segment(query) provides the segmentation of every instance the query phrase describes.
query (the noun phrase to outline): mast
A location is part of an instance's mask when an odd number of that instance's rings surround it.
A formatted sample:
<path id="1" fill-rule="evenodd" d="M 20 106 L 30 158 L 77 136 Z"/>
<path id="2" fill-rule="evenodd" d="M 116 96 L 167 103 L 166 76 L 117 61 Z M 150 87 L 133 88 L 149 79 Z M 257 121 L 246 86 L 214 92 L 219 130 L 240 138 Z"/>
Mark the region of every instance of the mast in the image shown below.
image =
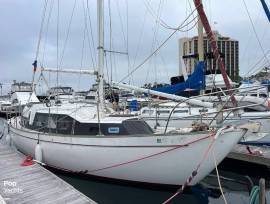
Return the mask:
<path id="1" fill-rule="evenodd" d="M 206 67 L 204 61 L 204 48 L 203 44 L 204 42 L 203 31 L 203 27 L 199 14 L 198 17 L 198 63 L 202 63 L 205 71 Z M 205 90 L 203 89 L 201 90 L 200 91 L 200 95 L 203 95 L 205 92 Z M 205 78 L 204 80 L 204 87 L 205 85 Z"/>
<path id="2" fill-rule="evenodd" d="M 203 36 L 203 26 L 199 15 L 198 17 L 198 56 L 199 62 L 203 62 L 204 60 L 204 50 L 203 45 L 204 41 Z"/>
<path id="3" fill-rule="evenodd" d="M 98 86 L 98 99 L 99 111 L 101 112 L 101 116 L 103 114 L 104 110 L 104 99 L 103 90 L 104 76 L 103 72 L 104 66 L 104 0 L 97 0 L 97 9 L 98 29 L 98 68 L 97 72 L 98 72 L 97 78 Z"/>
<path id="4" fill-rule="evenodd" d="M 194 0 L 194 3 L 198 13 L 203 26 L 206 32 L 208 38 L 215 58 L 218 62 L 219 68 L 223 77 L 226 87 L 228 90 L 232 102 L 234 107 L 237 107 L 237 102 L 232 92 L 232 88 L 230 83 L 226 72 L 224 63 L 222 59 L 218 50 L 217 43 L 215 39 L 215 37 L 212 31 L 211 27 L 209 23 L 206 15 L 203 8 L 203 4 L 202 4 L 201 0 Z"/>

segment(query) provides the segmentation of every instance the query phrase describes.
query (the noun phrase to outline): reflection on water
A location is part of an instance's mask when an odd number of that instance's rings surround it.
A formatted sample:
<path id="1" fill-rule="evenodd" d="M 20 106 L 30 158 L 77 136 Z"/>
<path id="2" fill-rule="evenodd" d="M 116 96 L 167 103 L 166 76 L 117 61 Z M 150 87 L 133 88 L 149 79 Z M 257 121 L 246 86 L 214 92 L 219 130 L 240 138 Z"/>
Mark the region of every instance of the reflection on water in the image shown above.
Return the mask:
<path id="1" fill-rule="evenodd" d="M 113 182 L 103 181 L 79 175 L 69 174 L 55 170 L 50 169 L 50 170 L 89 197 L 99 203 L 106 204 L 134 204 L 143 203 L 152 204 L 161 203 L 171 196 L 176 190 L 175 188 L 146 186 L 136 186 L 128 184 L 122 184 Z M 232 163 L 226 160 L 219 165 L 220 173 L 220 177 L 223 190 L 228 203 L 244 204 L 249 203 L 249 193 L 253 184 L 258 186 L 258 180 L 262 177 L 267 179 L 266 184 L 267 188 L 269 188 L 269 177 L 270 179 L 269 169 L 252 166 L 239 162 Z M 185 204 L 224 204 L 219 188 L 215 172 L 213 172 L 204 179 L 201 183 L 186 190 L 184 194 L 178 196 L 170 203 Z M 0 118 L 0 138 L 8 132 L 6 127 L 3 135 L 3 122 Z M 270 202 L 270 194 L 268 189 L 266 194 L 268 203 Z M 4 136 L 0 142 L 5 141 Z"/>

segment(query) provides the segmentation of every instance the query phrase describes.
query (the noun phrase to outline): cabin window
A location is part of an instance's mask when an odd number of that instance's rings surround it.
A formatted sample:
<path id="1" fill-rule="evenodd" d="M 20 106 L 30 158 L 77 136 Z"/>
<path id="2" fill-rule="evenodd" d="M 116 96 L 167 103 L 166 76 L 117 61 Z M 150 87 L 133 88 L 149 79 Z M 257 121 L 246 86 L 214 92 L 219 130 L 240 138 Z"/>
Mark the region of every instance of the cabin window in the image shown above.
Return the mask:
<path id="1" fill-rule="evenodd" d="M 97 127 L 91 127 L 90 126 L 89 131 L 91 134 L 92 135 L 97 135 L 99 132 L 99 128 Z"/>
<path id="2" fill-rule="evenodd" d="M 208 109 L 200 109 L 199 112 L 202 113 L 208 112 Z"/>
<path id="3" fill-rule="evenodd" d="M 157 114 L 169 114 L 171 112 L 168 110 L 159 110 L 158 109 Z"/>
<path id="4" fill-rule="evenodd" d="M 113 134 L 119 134 L 120 130 L 119 127 L 109 127 L 108 129 L 108 133 Z"/>
<path id="5" fill-rule="evenodd" d="M 263 98 L 267 98 L 267 95 L 265 94 L 259 94 L 259 97 Z"/>
<path id="6" fill-rule="evenodd" d="M 153 131 L 145 121 L 141 120 L 137 120 L 129 119 L 131 120 L 126 120 L 122 123 L 125 129 L 128 134 L 149 134 L 153 133 Z"/>
<path id="7" fill-rule="evenodd" d="M 60 130 L 68 130 L 69 126 L 70 128 L 70 123 L 67 121 L 58 121 L 57 124 L 57 129 Z"/>
<path id="8" fill-rule="evenodd" d="M 89 100 L 95 100 L 95 96 L 86 96 L 85 98 Z"/>
<path id="9" fill-rule="evenodd" d="M 47 127 L 52 129 L 56 129 L 56 124 L 52 117 L 48 117 L 48 126 Z"/>
<path id="10" fill-rule="evenodd" d="M 174 113 L 188 113 L 190 111 L 186 110 L 176 110 L 172 113 L 176 114 Z"/>
<path id="11" fill-rule="evenodd" d="M 144 110 L 143 109 L 142 114 L 151 114 L 149 115 L 153 114 L 154 111 L 152 110 Z"/>
<path id="12" fill-rule="evenodd" d="M 14 104 L 18 103 L 18 99 L 14 99 L 12 102 L 12 104 Z"/>

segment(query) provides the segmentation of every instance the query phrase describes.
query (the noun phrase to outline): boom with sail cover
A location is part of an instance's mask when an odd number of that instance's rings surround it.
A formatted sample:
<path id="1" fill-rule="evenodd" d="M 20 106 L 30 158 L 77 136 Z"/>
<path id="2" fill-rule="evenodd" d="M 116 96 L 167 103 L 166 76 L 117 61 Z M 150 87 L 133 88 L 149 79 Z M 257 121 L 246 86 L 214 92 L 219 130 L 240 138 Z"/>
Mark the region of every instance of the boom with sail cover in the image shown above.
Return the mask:
<path id="1" fill-rule="evenodd" d="M 205 88 L 205 84 L 204 67 L 205 67 L 204 62 L 198 62 L 198 63 L 195 70 L 185 82 L 180 83 L 163 87 L 153 89 L 153 90 L 165 93 L 172 94 L 176 94 L 187 89 L 200 90 L 204 89 Z"/>

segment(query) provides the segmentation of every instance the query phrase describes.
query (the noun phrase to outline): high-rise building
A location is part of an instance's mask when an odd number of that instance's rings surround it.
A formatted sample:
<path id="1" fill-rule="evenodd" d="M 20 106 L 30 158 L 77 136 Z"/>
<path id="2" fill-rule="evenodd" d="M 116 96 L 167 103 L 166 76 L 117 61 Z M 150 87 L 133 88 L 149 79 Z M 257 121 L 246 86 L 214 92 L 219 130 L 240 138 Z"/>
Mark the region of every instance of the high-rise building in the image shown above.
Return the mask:
<path id="1" fill-rule="evenodd" d="M 229 37 L 225 37 L 221 35 L 215 30 L 214 34 L 216 38 L 218 46 L 219 51 L 224 62 L 226 71 L 229 76 L 233 81 L 237 81 L 239 77 L 239 42 Z M 182 75 L 183 73 L 183 68 L 185 68 L 187 74 L 191 74 L 194 70 L 196 63 L 198 60 L 198 36 L 195 36 L 191 38 L 183 38 L 179 39 L 179 74 Z M 205 34 L 204 37 L 204 41 L 203 45 L 204 49 L 204 57 L 206 65 L 206 70 L 213 72 L 218 68 L 217 61 L 213 58 L 213 54 L 211 50 L 211 46 Z"/>

